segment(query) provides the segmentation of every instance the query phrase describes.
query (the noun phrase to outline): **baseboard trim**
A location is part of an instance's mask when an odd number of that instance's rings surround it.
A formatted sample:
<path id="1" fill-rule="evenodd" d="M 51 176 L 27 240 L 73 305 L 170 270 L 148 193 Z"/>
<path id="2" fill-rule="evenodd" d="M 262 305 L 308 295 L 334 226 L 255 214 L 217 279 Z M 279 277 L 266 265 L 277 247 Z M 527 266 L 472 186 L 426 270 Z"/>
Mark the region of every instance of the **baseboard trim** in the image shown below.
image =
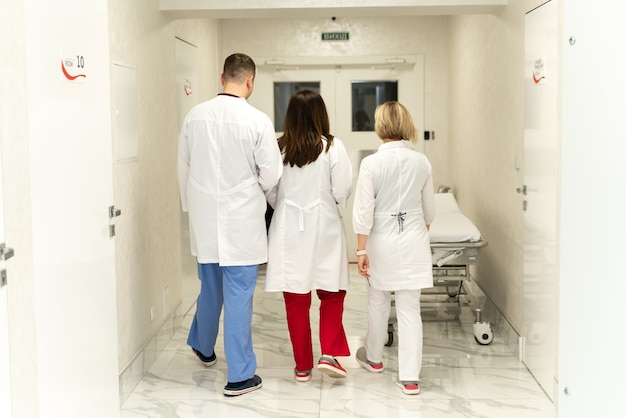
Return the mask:
<path id="1" fill-rule="evenodd" d="M 184 313 L 180 302 L 172 311 L 159 329 L 153 336 L 148 343 L 143 346 L 133 358 L 119 374 L 119 392 L 120 406 L 126 401 L 162 352 L 173 336 L 177 328 L 181 324 Z"/>

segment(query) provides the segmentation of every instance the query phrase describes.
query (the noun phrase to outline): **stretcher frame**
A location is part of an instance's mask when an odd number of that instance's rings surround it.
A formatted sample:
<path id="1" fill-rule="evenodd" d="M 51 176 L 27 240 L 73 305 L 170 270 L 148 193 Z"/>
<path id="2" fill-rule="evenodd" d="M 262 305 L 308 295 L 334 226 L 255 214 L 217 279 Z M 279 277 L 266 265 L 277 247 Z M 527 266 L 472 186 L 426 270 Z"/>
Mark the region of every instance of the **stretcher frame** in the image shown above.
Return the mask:
<path id="1" fill-rule="evenodd" d="M 438 301 L 422 300 L 421 306 L 439 306 L 451 304 L 461 305 L 460 295 L 467 293 L 463 290 L 463 281 L 471 279 L 470 266 L 477 264 L 480 256 L 481 250 L 487 245 L 487 241 L 482 238 L 477 241 L 435 243 L 431 243 L 431 251 L 433 266 L 433 290 L 425 290 L 422 292 L 423 296 L 440 295 L 447 295 L 448 297 L 443 301 Z"/>
<path id="2" fill-rule="evenodd" d="M 433 261 L 433 287 L 429 289 L 423 289 L 421 294 L 420 307 L 436 307 L 454 305 L 461 308 L 461 295 L 467 295 L 463 288 L 464 281 L 471 279 L 470 266 L 477 264 L 481 251 L 488 243 L 481 237 L 478 241 L 453 242 L 445 243 L 431 243 L 431 253 Z M 391 317 L 388 326 L 388 338 L 385 345 L 389 347 L 394 343 L 394 325 Z M 445 295 L 447 299 L 434 301 L 425 299 L 434 295 Z M 483 344 L 477 337 L 475 338 L 479 343 Z M 396 301 L 392 299 L 392 307 Z M 493 339 L 492 334 L 489 327 L 489 333 Z"/>

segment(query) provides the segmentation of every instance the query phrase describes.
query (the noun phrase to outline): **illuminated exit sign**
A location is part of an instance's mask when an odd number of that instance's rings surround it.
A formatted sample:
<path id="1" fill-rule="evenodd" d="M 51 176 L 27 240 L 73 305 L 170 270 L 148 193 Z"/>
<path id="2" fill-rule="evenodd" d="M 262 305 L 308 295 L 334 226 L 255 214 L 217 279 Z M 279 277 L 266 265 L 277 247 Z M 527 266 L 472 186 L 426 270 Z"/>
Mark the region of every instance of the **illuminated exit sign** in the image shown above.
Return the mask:
<path id="1" fill-rule="evenodd" d="M 322 41 L 348 41 L 349 39 L 349 32 L 323 32 L 322 35 Z"/>

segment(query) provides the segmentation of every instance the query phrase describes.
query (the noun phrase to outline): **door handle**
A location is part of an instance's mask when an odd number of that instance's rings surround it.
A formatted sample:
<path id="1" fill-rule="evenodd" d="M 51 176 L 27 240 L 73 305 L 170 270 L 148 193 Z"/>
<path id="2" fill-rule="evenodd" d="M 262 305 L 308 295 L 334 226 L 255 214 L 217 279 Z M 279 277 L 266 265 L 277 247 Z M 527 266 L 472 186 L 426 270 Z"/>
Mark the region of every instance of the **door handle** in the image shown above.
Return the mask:
<path id="1" fill-rule="evenodd" d="M 121 215 L 121 211 L 120 209 L 116 209 L 114 206 L 110 206 L 109 209 L 109 218 L 113 219 L 111 218 L 117 217 Z"/>
<path id="2" fill-rule="evenodd" d="M 1 243 L 0 246 L 0 261 L 5 261 L 13 257 L 14 256 L 14 252 L 13 248 L 7 247 L 6 248 L 5 243 Z"/>
<path id="3" fill-rule="evenodd" d="M 122 212 L 121 211 L 120 209 L 116 209 L 113 205 L 109 207 L 109 219 L 111 220 L 116 217 L 120 216 Z M 115 228 L 115 224 L 111 223 L 110 222 L 109 229 L 109 235 L 111 238 L 115 236 L 116 233 Z"/>
<path id="4" fill-rule="evenodd" d="M 524 185 L 523 186 L 516 188 L 516 192 L 525 195 L 527 194 L 527 187 L 528 186 Z"/>

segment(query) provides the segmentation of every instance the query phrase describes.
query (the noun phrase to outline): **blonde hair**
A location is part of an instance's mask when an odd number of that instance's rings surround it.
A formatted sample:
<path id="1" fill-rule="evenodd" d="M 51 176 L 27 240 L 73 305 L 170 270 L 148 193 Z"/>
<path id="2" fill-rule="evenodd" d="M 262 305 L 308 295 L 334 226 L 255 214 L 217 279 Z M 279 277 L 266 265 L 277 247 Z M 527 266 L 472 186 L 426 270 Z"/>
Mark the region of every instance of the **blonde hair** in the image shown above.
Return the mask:
<path id="1" fill-rule="evenodd" d="M 410 113 L 406 107 L 396 101 L 392 101 L 381 104 L 376 108 L 374 117 L 375 121 L 375 130 L 377 135 L 382 139 L 402 140 L 401 139 L 417 142 L 417 131 Z"/>

